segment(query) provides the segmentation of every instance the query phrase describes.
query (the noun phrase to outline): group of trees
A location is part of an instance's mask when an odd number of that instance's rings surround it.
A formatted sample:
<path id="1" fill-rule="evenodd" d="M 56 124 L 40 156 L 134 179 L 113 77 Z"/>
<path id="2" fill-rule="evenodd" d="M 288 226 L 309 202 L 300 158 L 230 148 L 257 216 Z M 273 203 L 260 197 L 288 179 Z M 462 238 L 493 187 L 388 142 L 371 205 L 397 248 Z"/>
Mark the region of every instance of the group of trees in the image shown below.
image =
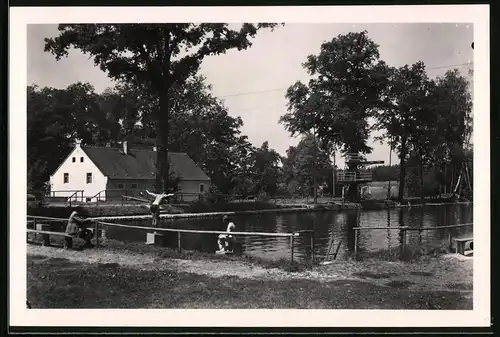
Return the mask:
<path id="1" fill-rule="evenodd" d="M 289 87 L 286 96 L 288 100 L 288 112 L 281 117 L 281 122 L 292 135 L 313 132 L 327 152 L 332 152 L 337 149 L 342 153 L 370 154 L 372 149 L 367 143 L 372 130 L 383 131 L 378 140 L 387 142 L 399 155 L 399 196 L 403 199 L 407 178 L 407 165 L 410 160 L 413 166 L 417 164 L 419 173 L 417 179 L 420 185 L 420 195 L 424 197 L 424 172 L 433 169 L 440 170 L 449 165 L 458 173 L 469 149 L 468 142 L 472 129 L 472 102 L 467 79 L 455 69 L 436 79 L 429 79 L 423 61 L 397 68 L 388 66 L 380 57 L 378 47 L 365 32 L 340 35 L 322 44 L 319 55 L 310 55 L 303 65 L 311 77 L 307 85 L 299 81 Z M 348 198 L 354 199 L 357 195 L 357 188 L 349 190 Z M 360 170 L 356 163 L 347 168 L 351 171 Z M 452 181 L 456 176 L 451 174 Z"/>
<path id="2" fill-rule="evenodd" d="M 253 146 L 241 132 L 243 122 L 240 118 L 230 117 L 224 103 L 211 94 L 211 88 L 200 75 L 187 80 L 183 90 L 170 97 L 173 103 L 170 119 L 169 150 L 173 152 L 185 152 L 211 177 L 215 194 L 228 194 L 244 196 L 305 195 L 312 194 L 312 169 L 314 165 L 314 143 L 311 135 L 304 136 L 297 146 L 290 146 L 285 157 L 281 156 L 265 142 L 259 147 Z M 148 148 L 155 146 L 156 131 L 151 117 L 149 101 L 139 92 L 121 82 L 98 95 L 92 85 L 85 83 L 75 83 L 64 89 L 33 86 L 28 86 L 28 116 L 27 120 L 28 138 L 28 179 L 31 191 L 43 191 L 50 176 L 73 148 L 75 139 L 80 139 L 82 144 L 98 146 L 118 146 L 123 141 L 128 141 L 131 147 Z M 318 185 L 331 185 L 332 167 L 327 154 L 317 147 Z"/>
<path id="3" fill-rule="evenodd" d="M 241 132 L 243 120 L 230 116 L 222 101 L 212 94 L 210 85 L 197 72 L 204 57 L 223 53 L 231 49 L 243 50 L 251 46 L 251 40 L 260 29 L 274 29 L 278 24 L 243 24 L 240 30 L 229 29 L 227 24 L 103 24 L 59 25 L 60 35 L 46 41 L 46 50 L 59 59 L 67 54 L 69 48 L 75 48 L 92 57 L 95 63 L 118 84 L 98 95 L 89 83 L 77 83 L 63 89 L 28 87 L 28 180 L 32 190 L 42 190 L 49 176 L 69 152 L 75 138 L 81 139 L 84 144 L 103 145 L 127 140 L 132 144 L 154 144 L 157 148 L 156 188 L 160 191 L 172 189 L 167 151 L 185 152 L 211 177 L 215 193 L 240 195 L 313 194 L 316 186 L 333 187 L 331 155 L 335 153 L 370 153 L 372 148 L 367 144 L 371 131 L 378 129 L 384 132 L 380 140 L 387 141 L 399 155 L 400 197 L 407 181 L 407 164 L 418 167 L 418 179 L 422 193 L 425 171 L 451 166 L 453 180 L 466 157 L 471 155 L 465 145 L 471 132 L 471 102 L 467 80 L 454 69 L 436 80 L 428 79 L 423 62 L 398 68 L 390 67 L 380 59 L 377 45 L 363 32 L 340 35 L 322 45 L 319 55 L 310 55 L 304 65 L 312 79 L 306 84 L 298 81 L 287 90 L 288 112 L 279 119 L 290 133 L 302 135 L 300 142 L 287 150 L 286 156 L 282 157 L 265 142 L 258 148 L 254 147 Z M 349 170 L 359 169 L 354 164 Z"/>
<path id="4" fill-rule="evenodd" d="M 156 145 L 156 130 L 153 123 L 147 100 L 136 91 L 121 83 L 98 94 L 89 83 L 76 83 L 64 89 L 42 88 L 35 86 L 28 86 L 28 116 L 27 120 L 28 136 L 28 179 L 31 191 L 43 191 L 50 175 L 70 152 L 76 139 L 80 139 L 82 144 L 98 146 L 118 146 L 123 141 L 128 141 L 131 147 L 150 148 Z M 226 108 L 221 101 L 213 97 L 203 77 L 197 76 L 187 81 L 183 91 L 170 98 L 173 104 L 170 114 L 169 152 L 186 152 L 212 179 L 213 189 L 216 193 L 225 194 L 253 195 L 261 193 L 276 194 L 280 169 L 281 157 L 266 142 L 259 148 L 254 147 L 240 131 L 243 120 L 229 116 Z M 176 189 L 172 185 L 175 177 L 169 176 L 170 189 Z"/>
<path id="5" fill-rule="evenodd" d="M 274 23 L 242 24 L 239 30 L 230 29 L 228 24 L 220 23 L 170 23 L 168 24 L 61 24 L 58 28 L 60 32 L 58 37 L 45 39 L 45 51 L 52 53 L 58 59 L 68 55 L 68 50 L 72 48 L 77 49 L 93 58 L 96 65 L 112 79 L 122 82 L 125 86 L 138 91 L 147 104 L 151 125 L 155 132 L 157 151 L 156 186 L 157 192 L 170 189 L 168 182 L 170 176 L 167 156 L 170 136 L 170 118 L 175 106 L 172 97 L 184 89 L 186 82 L 197 73 L 205 56 L 222 54 L 231 49 L 244 50 L 252 45 L 251 40 L 260 29 L 273 28 L 278 25 Z"/>

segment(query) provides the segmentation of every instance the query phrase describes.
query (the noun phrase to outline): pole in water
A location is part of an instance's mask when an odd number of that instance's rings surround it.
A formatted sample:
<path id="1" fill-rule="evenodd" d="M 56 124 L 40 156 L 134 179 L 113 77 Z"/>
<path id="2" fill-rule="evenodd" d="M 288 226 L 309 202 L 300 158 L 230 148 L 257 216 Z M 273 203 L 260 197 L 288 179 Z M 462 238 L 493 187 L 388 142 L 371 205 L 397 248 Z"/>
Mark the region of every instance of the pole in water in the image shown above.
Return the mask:
<path id="1" fill-rule="evenodd" d="M 357 248 L 358 244 L 358 240 L 357 233 L 358 232 L 356 228 L 352 229 L 354 230 L 354 256 L 357 261 L 358 246 Z"/>
<path id="2" fill-rule="evenodd" d="M 342 241 L 341 242 L 340 240 L 338 245 L 334 256 L 333 258 L 335 261 L 338 254 Z"/>
<path id="3" fill-rule="evenodd" d="M 391 197 L 391 180 L 389 179 L 388 185 L 388 189 L 387 194 L 388 194 L 387 199 L 389 200 Z M 392 147 L 390 148 L 389 159 L 389 168 L 392 164 L 391 162 L 392 152 Z"/>
<path id="4" fill-rule="evenodd" d="M 311 258 L 313 264 L 314 262 L 314 232 L 310 232 L 311 249 Z"/>
<path id="5" fill-rule="evenodd" d="M 407 239 L 406 238 L 407 234 L 407 230 L 408 229 L 404 228 L 401 230 L 403 231 L 402 234 L 402 254 L 404 254 L 406 249 L 406 243 Z"/>

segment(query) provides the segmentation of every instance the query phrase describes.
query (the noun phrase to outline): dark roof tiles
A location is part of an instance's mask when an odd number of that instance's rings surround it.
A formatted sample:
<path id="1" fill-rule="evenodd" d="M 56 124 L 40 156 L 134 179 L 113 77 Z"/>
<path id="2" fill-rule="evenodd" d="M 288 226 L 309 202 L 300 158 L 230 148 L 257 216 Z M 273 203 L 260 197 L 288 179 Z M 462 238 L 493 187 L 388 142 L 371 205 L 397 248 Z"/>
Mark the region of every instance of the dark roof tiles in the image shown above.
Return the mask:
<path id="1" fill-rule="evenodd" d="M 155 172 L 156 152 L 152 150 L 134 149 L 129 148 L 127 156 L 124 154 L 122 148 L 81 146 L 84 151 L 105 176 L 111 179 L 155 179 Z M 194 180 L 203 181 L 210 180 L 209 178 L 186 153 L 169 152 L 169 156 L 172 171 L 183 180 Z"/>

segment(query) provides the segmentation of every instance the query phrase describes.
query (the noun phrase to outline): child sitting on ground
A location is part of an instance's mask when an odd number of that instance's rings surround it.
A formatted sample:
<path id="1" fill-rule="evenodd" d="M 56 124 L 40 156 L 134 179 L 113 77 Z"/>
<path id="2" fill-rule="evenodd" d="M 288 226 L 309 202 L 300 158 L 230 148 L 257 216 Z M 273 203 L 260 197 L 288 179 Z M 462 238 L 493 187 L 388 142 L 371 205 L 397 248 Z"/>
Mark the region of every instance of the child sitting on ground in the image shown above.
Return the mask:
<path id="1" fill-rule="evenodd" d="M 236 241 L 235 237 L 229 234 L 220 234 L 218 240 L 219 251 L 221 251 L 232 252 L 233 250 L 234 245 Z M 227 226 L 227 232 L 229 233 L 234 230 L 236 226 L 235 225 L 227 216 L 223 216 L 223 222 L 228 225 Z"/>

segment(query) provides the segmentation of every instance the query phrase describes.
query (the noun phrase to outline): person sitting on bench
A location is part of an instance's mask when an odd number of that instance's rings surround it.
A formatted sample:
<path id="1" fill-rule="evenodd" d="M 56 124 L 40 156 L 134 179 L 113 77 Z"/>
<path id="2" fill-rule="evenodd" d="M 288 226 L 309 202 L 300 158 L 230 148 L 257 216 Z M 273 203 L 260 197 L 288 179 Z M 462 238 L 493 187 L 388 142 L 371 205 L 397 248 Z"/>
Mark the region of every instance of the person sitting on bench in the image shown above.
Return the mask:
<path id="1" fill-rule="evenodd" d="M 232 252 L 236 241 L 235 237 L 229 234 L 220 234 L 218 238 L 218 242 L 219 250 L 220 251 Z M 234 223 L 232 222 L 228 216 L 224 216 L 223 218 L 223 222 L 228 225 L 227 226 L 227 232 L 229 233 L 233 231 L 236 227 Z"/>
<path id="2" fill-rule="evenodd" d="M 154 197 L 155 198 L 150 207 L 150 211 L 152 215 L 153 220 L 152 221 L 152 225 L 153 227 L 157 227 L 159 221 L 160 209 L 160 205 L 164 202 L 166 198 L 176 195 L 172 193 L 168 194 L 162 193 L 163 194 L 158 194 L 150 192 L 146 189 L 146 193 Z"/>
<path id="3" fill-rule="evenodd" d="M 78 207 L 71 214 L 69 218 L 65 233 L 72 236 L 69 238 L 65 238 L 67 241 L 72 239 L 71 237 L 75 237 L 81 238 L 85 241 L 84 248 L 93 247 L 91 240 L 94 234 L 92 231 L 86 228 L 86 225 L 89 221 L 80 215 L 84 212 L 82 208 Z"/>

